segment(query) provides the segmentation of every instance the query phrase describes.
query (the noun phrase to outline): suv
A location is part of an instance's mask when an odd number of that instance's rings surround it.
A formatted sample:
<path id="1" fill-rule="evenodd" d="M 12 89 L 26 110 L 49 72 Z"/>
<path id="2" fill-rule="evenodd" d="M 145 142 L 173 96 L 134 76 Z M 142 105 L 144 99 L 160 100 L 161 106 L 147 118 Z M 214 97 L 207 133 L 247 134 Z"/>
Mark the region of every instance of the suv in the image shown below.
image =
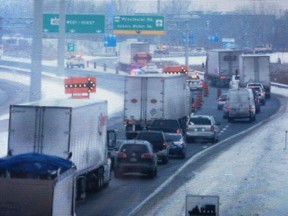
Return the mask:
<path id="1" fill-rule="evenodd" d="M 163 164 L 164 164 L 168 163 L 169 159 L 169 146 L 166 140 L 164 133 L 161 131 L 147 131 L 141 130 L 143 131 L 140 131 L 136 138 L 138 140 L 145 140 L 151 143 L 153 147 L 153 151 L 157 154 L 158 159 L 160 159 Z"/>
<path id="2" fill-rule="evenodd" d="M 261 83 L 257 82 L 252 82 L 254 83 L 249 83 L 245 86 L 248 88 L 256 87 L 260 87 L 264 90 L 265 98 L 270 98 L 270 88 L 266 87 Z"/>
<path id="3" fill-rule="evenodd" d="M 227 100 L 225 104 L 223 109 L 224 111 L 223 118 L 227 118 L 229 122 L 233 122 L 236 119 L 243 119 L 248 118 L 250 122 L 255 121 L 256 117 L 255 116 L 256 111 L 255 104 L 252 91 L 246 88 L 241 88 L 237 89 L 230 89 L 227 93 Z"/>
<path id="4" fill-rule="evenodd" d="M 192 114 L 188 122 L 186 133 L 186 138 L 187 142 L 191 142 L 193 138 L 199 138 L 211 140 L 213 142 L 217 142 L 219 139 L 219 129 L 218 125 L 220 125 L 220 123 L 215 120 L 213 116 L 205 115 L 194 115 Z"/>
<path id="5" fill-rule="evenodd" d="M 152 130 L 160 130 L 164 132 L 177 133 L 183 133 L 183 126 L 181 126 L 181 123 L 176 119 L 154 119 L 152 123 L 148 128 Z"/>
<path id="6" fill-rule="evenodd" d="M 255 90 L 258 91 L 259 96 L 258 94 L 258 96 L 262 105 L 265 105 L 266 101 L 265 100 L 266 96 L 265 95 L 265 90 L 262 84 L 256 85 L 253 83 L 251 84 L 247 84 L 247 88 L 250 88 Z"/>
<path id="7" fill-rule="evenodd" d="M 157 174 L 157 155 L 153 151 L 152 145 L 148 141 L 140 140 L 125 140 L 121 145 L 117 154 L 116 153 L 115 162 L 114 174 L 116 178 L 121 177 L 123 173 L 130 173 L 134 172 L 146 174 L 151 178 L 154 178 Z"/>

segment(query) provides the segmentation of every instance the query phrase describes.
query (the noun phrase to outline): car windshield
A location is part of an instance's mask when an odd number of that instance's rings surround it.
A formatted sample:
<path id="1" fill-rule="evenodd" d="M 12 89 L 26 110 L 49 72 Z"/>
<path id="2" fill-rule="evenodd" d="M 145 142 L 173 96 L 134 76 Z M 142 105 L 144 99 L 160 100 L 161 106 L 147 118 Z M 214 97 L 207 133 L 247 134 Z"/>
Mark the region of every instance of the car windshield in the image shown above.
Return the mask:
<path id="1" fill-rule="evenodd" d="M 161 134 L 159 133 L 140 133 L 137 138 L 138 139 L 142 140 L 146 140 L 152 143 L 156 142 L 160 142 L 163 141 L 163 138 Z"/>
<path id="2" fill-rule="evenodd" d="M 207 118 L 199 117 L 194 117 L 190 119 L 190 122 L 196 125 L 211 125 L 211 120 Z"/>
<path id="3" fill-rule="evenodd" d="M 170 142 L 171 141 L 178 141 L 182 139 L 182 136 L 180 134 L 172 133 L 165 133 L 165 135 L 166 141 Z"/>
<path id="4" fill-rule="evenodd" d="M 147 146 L 139 144 L 125 144 L 121 147 L 120 151 L 125 153 L 130 154 L 134 152 L 138 152 L 142 153 L 149 152 Z"/>

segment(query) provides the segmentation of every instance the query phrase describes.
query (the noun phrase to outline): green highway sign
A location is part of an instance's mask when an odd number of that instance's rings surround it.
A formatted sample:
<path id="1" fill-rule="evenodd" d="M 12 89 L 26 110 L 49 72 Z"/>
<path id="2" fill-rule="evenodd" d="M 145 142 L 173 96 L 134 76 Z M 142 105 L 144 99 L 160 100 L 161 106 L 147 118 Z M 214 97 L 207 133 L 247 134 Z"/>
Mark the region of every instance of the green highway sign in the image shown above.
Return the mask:
<path id="1" fill-rule="evenodd" d="M 114 16 L 113 23 L 113 33 L 116 34 L 131 34 L 152 35 L 161 35 L 165 34 L 164 27 L 164 18 L 163 16 L 151 15 L 139 15 L 135 16 L 131 15 L 116 15 L 118 16 Z"/>
<path id="2" fill-rule="evenodd" d="M 66 18 L 66 20 L 65 25 L 66 23 L 65 32 L 68 33 L 74 33 L 93 34 L 101 34 L 105 33 L 105 16 L 103 15 L 99 15 L 77 14 L 67 14 L 65 18 Z M 59 32 L 59 14 L 43 14 L 43 32 L 48 33 L 55 33 Z"/>
<path id="3" fill-rule="evenodd" d="M 75 52 L 76 50 L 76 44 L 74 42 L 70 42 L 68 43 L 67 44 L 67 52 Z"/>

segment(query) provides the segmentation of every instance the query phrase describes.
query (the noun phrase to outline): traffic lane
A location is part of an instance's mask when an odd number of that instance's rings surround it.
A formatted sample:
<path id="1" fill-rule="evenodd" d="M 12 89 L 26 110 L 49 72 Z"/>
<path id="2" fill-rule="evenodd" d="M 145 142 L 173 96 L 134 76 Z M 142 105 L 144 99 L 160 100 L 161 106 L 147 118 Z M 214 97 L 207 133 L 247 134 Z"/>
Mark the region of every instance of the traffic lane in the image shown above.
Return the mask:
<path id="1" fill-rule="evenodd" d="M 248 119 L 238 120 L 230 124 L 227 119 L 223 119 L 223 110 L 217 110 L 217 88 L 213 87 L 209 87 L 209 93 L 207 97 L 203 97 L 203 103 L 202 107 L 195 112 L 195 115 L 200 114 L 206 115 L 210 115 L 214 116 L 216 120 L 220 122 L 219 128 L 220 130 L 220 135 L 219 139 L 220 141 L 225 139 L 248 128 L 253 126 L 262 121 L 268 118 L 278 111 L 280 105 L 280 101 L 276 96 L 272 94 L 270 99 L 266 99 L 266 104 L 261 106 L 261 112 L 256 114 L 256 121 L 252 122 L 249 122 Z M 229 90 L 226 88 L 224 88 L 220 92 L 227 91 Z M 197 93 L 193 94 L 197 96 Z"/>
<path id="2" fill-rule="evenodd" d="M 95 193 L 88 194 L 86 200 L 83 202 L 77 203 L 76 207 L 76 211 L 77 215 L 82 216 L 93 216 L 97 215 L 110 216 L 110 215 L 117 216 L 127 216 L 134 209 L 136 205 L 140 203 L 147 197 L 160 187 L 163 182 L 164 182 L 179 169 L 180 166 L 187 161 L 190 157 L 198 152 L 203 150 L 204 145 L 195 143 L 197 144 L 190 144 L 186 147 L 188 148 L 187 157 L 183 159 L 174 158 L 169 160 L 168 164 L 164 165 L 160 164 L 158 166 L 158 174 L 156 178 L 152 179 L 146 176 L 138 174 L 128 175 L 124 175 L 121 179 L 116 179 L 112 172 L 112 178 L 109 186 L 100 192 L 95 194 Z"/>
<path id="3" fill-rule="evenodd" d="M 187 156 L 185 159 L 175 158 L 170 158 L 168 164 L 164 165 L 159 162 L 158 169 L 158 176 L 153 179 L 149 179 L 147 176 L 138 174 L 130 175 L 125 175 L 119 179 L 115 178 L 113 171 L 111 181 L 108 187 L 98 193 L 88 193 L 85 202 L 77 202 L 76 207 L 76 211 L 77 215 L 84 216 L 105 215 L 125 216 L 129 214 L 137 204 L 141 202 L 158 188 L 172 175 L 176 172 L 182 164 L 195 154 L 213 143 L 201 142 L 196 143 L 187 144 Z M 123 120 L 121 115 L 116 115 L 119 116 L 108 120 L 108 129 L 113 129 L 117 131 L 117 138 L 121 139 L 125 139 L 125 128 L 123 124 Z"/>
<path id="4" fill-rule="evenodd" d="M 128 175 L 120 179 L 116 179 L 112 175 L 112 180 L 109 187 L 100 193 L 98 198 L 97 194 L 92 194 L 90 195 L 98 200 L 94 200 L 88 196 L 87 202 L 77 206 L 77 215 L 93 215 L 93 213 L 97 212 L 101 215 L 127 215 L 131 209 L 131 207 L 142 201 L 156 189 L 161 186 L 161 184 L 177 171 L 187 160 L 197 153 L 214 145 L 213 143 L 203 140 L 196 140 L 195 142 L 187 143 L 187 156 L 184 160 L 172 158 L 167 165 L 159 165 L 158 170 L 158 177 L 152 180 L 148 179 L 145 177 L 137 175 Z M 202 108 L 196 113 L 203 114 L 210 114 L 216 116 L 221 122 L 220 129 L 222 129 L 228 125 L 230 125 L 220 139 L 221 140 L 247 129 L 256 123 L 240 122 L 231 124 L 227 122 L 227 120 L 222 119 L 222 112 L 217 109 L 216 90 L 211 88 L 209 97 L 204 97 L 204 103 Z M 119 124 L 115 129 L 124 137 L 124 125 Z M 262 118 L 270 114 L 263 111 L 257 121 L 261 121 Z M 268 102 L 265 106 L 270 107 L 269 102 L 277 107 L 277 99 L 275 104 L 273 97 L 272 100 Z M 118 199 L 124 195 L 129 194 L 130 197 L 123 199 Z M 91 206 L 91 202 L 98 203 Z M 121 122 L 121 117 L 119 117 L 118 122 Z M 267 110 L 273 112 L 272 108 Z M 91 208 L 94 210 L 90 212 Z"/>
<path id="5" fill-rule="evenodd" d="M 26 86 L 15 81 L 15 82 L 0 79 L 0 88 L 1 92 L 0 97 L 0 116 L 9 114 L 9 108 L 11 104 L 16 104 L 20 103 L 25 102 L 28 100 L 29 96 L 29 87 Z M 0 132 L 4 132 L 7 131 L 8 127 L 8 119 L 6 119 L 0 121 Z"/>

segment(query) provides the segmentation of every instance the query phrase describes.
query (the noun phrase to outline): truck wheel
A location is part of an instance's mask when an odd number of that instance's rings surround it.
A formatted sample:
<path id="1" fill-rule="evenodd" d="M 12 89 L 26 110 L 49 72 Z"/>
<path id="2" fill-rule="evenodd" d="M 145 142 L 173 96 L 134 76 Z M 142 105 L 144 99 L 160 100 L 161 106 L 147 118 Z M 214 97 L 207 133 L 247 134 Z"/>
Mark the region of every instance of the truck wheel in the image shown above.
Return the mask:
<path id="1" fill-rule="evenodd" d="M 86 184 L 87 186 L 87 191 L 92 192 L 96 191 L 97 189 L 97 182 L 98 178 L 95 172 L 90 172 L 87 176 Z"/>
<path id="2" fill-rule="evenodd" d="M 157 173 L 157 168 L 155 168 L 151 170 L 148 175 L 150 179 L 154 179 L 152 178 L 156 177 Z"/>
<path id="3" fill-rule="evenodd" d="M 162 162 L 163 164 L 167 164 L 169 160 L 169 157 L 168 156 L 164 156 L 163 158 L 162 156 Z"/>
<path id="4" fill-rule="evenodd" d="M 120 170 L 114 169 L 114 174 L 115 178 L 121 178 L 122 176 L 122 174 L 118 171 Z"/>
<path id="5" fill-rule="evenodd" d="M 100 191 L 104 186 L 104 172 L 102 168 L 101 167 L 98 171 L 97 178 L 97 191 Z"/>

